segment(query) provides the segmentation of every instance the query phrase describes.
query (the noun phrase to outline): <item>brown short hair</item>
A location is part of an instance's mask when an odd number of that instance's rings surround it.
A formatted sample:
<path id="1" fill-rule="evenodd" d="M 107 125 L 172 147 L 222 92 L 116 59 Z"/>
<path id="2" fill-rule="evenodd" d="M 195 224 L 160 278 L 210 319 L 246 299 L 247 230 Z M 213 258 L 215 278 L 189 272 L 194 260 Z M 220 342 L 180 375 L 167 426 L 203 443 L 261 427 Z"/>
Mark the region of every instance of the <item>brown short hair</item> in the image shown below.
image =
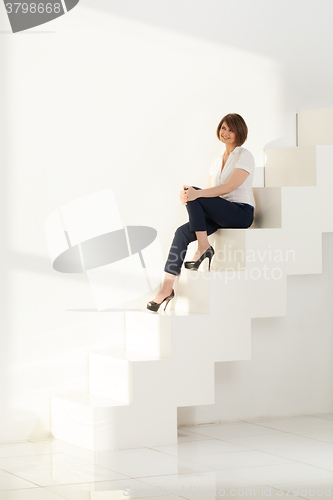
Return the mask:
<path id="1" fill-rule="evenodd" d="M 220 130 L 224 121 L 231 130 L 236 133 L 236 137 L 237 145 L 240 146 L 246 141 L 248 133 L 248 128 L 243 118 L 238 114 L 228 114 L 223 117 L 218 126 L 216 131 L 218 139 L 220 140 Z"/>

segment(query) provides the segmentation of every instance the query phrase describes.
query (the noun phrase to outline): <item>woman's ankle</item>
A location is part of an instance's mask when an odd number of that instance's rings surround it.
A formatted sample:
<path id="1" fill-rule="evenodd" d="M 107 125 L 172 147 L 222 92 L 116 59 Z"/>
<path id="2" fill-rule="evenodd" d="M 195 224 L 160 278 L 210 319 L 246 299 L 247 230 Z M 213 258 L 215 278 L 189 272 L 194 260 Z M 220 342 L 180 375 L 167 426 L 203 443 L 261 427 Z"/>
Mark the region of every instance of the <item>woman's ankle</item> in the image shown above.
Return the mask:
<path id="1" fill-rule="evenodd" d="M 209 242 L 207 242 L 207 243 L 198 245 L 198 250 L 203 251 L 207 250 L 210 246 L 211 246 Z"/>
<path id="2" fill-rule="evenodd" d="M 162 287 L 160 291 L 162 291 L 168 294 L 170 294 L 172 291 L 173 287 L 173 283 L 163 283 Z"/>

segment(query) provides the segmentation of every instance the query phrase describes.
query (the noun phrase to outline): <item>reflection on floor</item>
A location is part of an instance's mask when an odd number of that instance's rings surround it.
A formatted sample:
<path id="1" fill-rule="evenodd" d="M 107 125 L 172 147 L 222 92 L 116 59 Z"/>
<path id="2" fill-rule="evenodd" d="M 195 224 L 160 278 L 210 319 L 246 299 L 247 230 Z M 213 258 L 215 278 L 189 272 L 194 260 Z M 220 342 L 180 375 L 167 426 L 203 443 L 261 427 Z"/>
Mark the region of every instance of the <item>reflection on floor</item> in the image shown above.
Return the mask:
<path id="1" fill-rule="evenodd" d="M 198 499 L 229 497 L 237 498 L 246 497 L 333 499 L 333 413 L 283 418 L 263 419 L 179 427 L 178 432 L 178 444 L 94 453 L 53 439 L 33 442 L 29 441 L 0 445 L 0 500 L 56 500 L 62 498 L 73 500 L 144 498 L 156 499 L 164 497 Z"/>

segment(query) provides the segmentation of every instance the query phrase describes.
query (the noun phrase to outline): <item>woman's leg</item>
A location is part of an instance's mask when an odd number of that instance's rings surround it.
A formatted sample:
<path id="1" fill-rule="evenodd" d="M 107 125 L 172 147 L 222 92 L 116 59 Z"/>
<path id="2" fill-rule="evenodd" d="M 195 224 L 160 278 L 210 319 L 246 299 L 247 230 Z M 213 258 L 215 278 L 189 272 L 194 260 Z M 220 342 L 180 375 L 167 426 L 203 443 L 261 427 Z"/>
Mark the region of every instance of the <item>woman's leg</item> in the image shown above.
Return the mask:
<path id="1" fill-rule="evenodd" d="M 196 261 L 210 246 L 207 236 L 207 220 L 214 222 L 218 225 L 218 228 L 226 227 L 231 228 L 247 228 L 253 223 L 253 209 L 248 206 L 235 204 L 218 196 L 210 198 L 201 198 L 188 202 L 186 206 L 189 216 L 190 230 L 196 232 L 198 243 L 198 249 L 191 260 Z M 200 188 L 193 186 L 196 190 Z"/>
<path id="2" fill-rule="evenodd" d="M 166 263 L 164 268 L 165 274 L 164 282 L 163 282 L 162 287 L 153 300 L 158 303 L 159 303 L 172 292 L 174 281 L 179 274 L 186 254 L 187 248 L 189 243 L 195 241 L 198 233 L 191 231 L 189 221 L 176 229 L 174 236 Z M 207 220 L 206 225 L 208 230 L 204 232 L 206 236 L 212 234 L 220 227 L 215 223 L 213 221 Z"/>
<path id="3" fill-rule="evenodd" d="M 177 228 L 175 232 L 174 237 L 164 269 L 165 272 L 177 276 L 179 275 L 187 250 L 188 244 L 196 240 L 198 233 L 190 230 L 190 223 L 188 222 Z M 204 233 L 209 235 L 213 233 L 217 230 L 219 226 L 213 221 L 207 219 L 206 223 L 207 231 Z"/>
<path id="4" fill-rule="evenodd" d="M 189 223 L 186 223 L 176 229 L 174 236 L 166 263 L 164 268 L 165 274 L 164 283 L 163 281 L 162 287 L 153 300 L 158 303 L 159 303 L 167 296 L 171 293 L 175 279 L 179 275 L 182 264 L 184 260 L 188 244 L 196 239 L 195 233 L 191 232 L 189 229 Z"/>
<path id="5" fill-rule="evenodd" d="M 165 272 L 165 275 L 163 283 L 161 288 L 153 300 L 154 302 L 159 303 L 160 303 L 167 297 L 171 294 L 173 288 L 174 282 L 177 276 L 169 273 Z"/>
<path id="6" fill-rule="evenodd" d="M 197 238 L 196 238 L 198 242 L 198 246 L 196 251 L 194 255 L 191 260 L 194 261 L 198 260 L 203 253 L 211 246 L 208 240 L 208 238 L 207 231 L 196 231 L 195 233 Z"/>
<path id="7" fill-rule="evenodd" d="M 186 207 L 189 215 L 189 222 L 179 227 L 176 231 L 164 269 L 165 273 L 164 281 L 161 289 L 153 301 L 160 303 L 167 296 L 171 293 L 175 278 L 179 275 L 181 267 L 185 258 L 188 244 L 193 241 L 198 240 L 198 249 L 192 260 L 197 260 L 210 245 L 207 236 L 214 233 L 217 229 L 224 227 L 233 228 L 247 228 L 252 224 L 253 218 L 253 210 L 246 206 L 241 206 L 219 197 L 199 198 L 187 203 Z M 193 186 L 196 190 L 200 188 Z"/>
<path id="8" fill-rule="evenodd" d="M 189 216 L 190 231 L 198 232 L 207 230 L 207 221 L 212 221 L 217 224 L 219 228 L 247 228 L 253 223 L 253 209 L 246 205 L 241 205 L 228 201 L 218 196 L 217 197 L 201 198 L 188 202 L 186 206 Z M 192 186 L 196 189 L 201 189 L 196 187 Z"/>

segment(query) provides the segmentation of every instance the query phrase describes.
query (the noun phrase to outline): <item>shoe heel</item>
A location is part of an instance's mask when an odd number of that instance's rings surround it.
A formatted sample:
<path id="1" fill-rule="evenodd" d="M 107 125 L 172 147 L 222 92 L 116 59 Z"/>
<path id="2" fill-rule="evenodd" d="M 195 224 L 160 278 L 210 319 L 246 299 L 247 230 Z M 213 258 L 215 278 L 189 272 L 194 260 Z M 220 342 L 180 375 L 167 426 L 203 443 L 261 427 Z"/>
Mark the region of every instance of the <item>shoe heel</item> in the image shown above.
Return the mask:
<path id="1" fill-rule="evenodd" d="M 204 270 L 208 268 L 209 271 L 209 268 L 210 264 L 209 257 L 208 255 L 205 259 L 204 258 L 198 267 L 198 270 L 201 265 L 202 264 L 204 265 L 202 266 Z M 204 261 L 207 257 L 208 263 Z"/>
<path id="2" fill-rule="evenodd" d="M 184 267 L 188 269 L 194 270 L 198 270 L 202 262 L 207 258 L 209 259 L 209 266 L 208 268 L 210 272 L 210 268 L 211 260 L 215 253 L 213 247 L 210 247 L 209 249 L 205 251 L 197 261 L 189 261 L 185 262 Z"/>
<path id="3" fill-rule="evenodd" d="M 167 300 L 164 308 L 164 312 L 165 311 L 167 306 L 169 303 L 171 299 L 168 300 L 168 302 Z"/>

